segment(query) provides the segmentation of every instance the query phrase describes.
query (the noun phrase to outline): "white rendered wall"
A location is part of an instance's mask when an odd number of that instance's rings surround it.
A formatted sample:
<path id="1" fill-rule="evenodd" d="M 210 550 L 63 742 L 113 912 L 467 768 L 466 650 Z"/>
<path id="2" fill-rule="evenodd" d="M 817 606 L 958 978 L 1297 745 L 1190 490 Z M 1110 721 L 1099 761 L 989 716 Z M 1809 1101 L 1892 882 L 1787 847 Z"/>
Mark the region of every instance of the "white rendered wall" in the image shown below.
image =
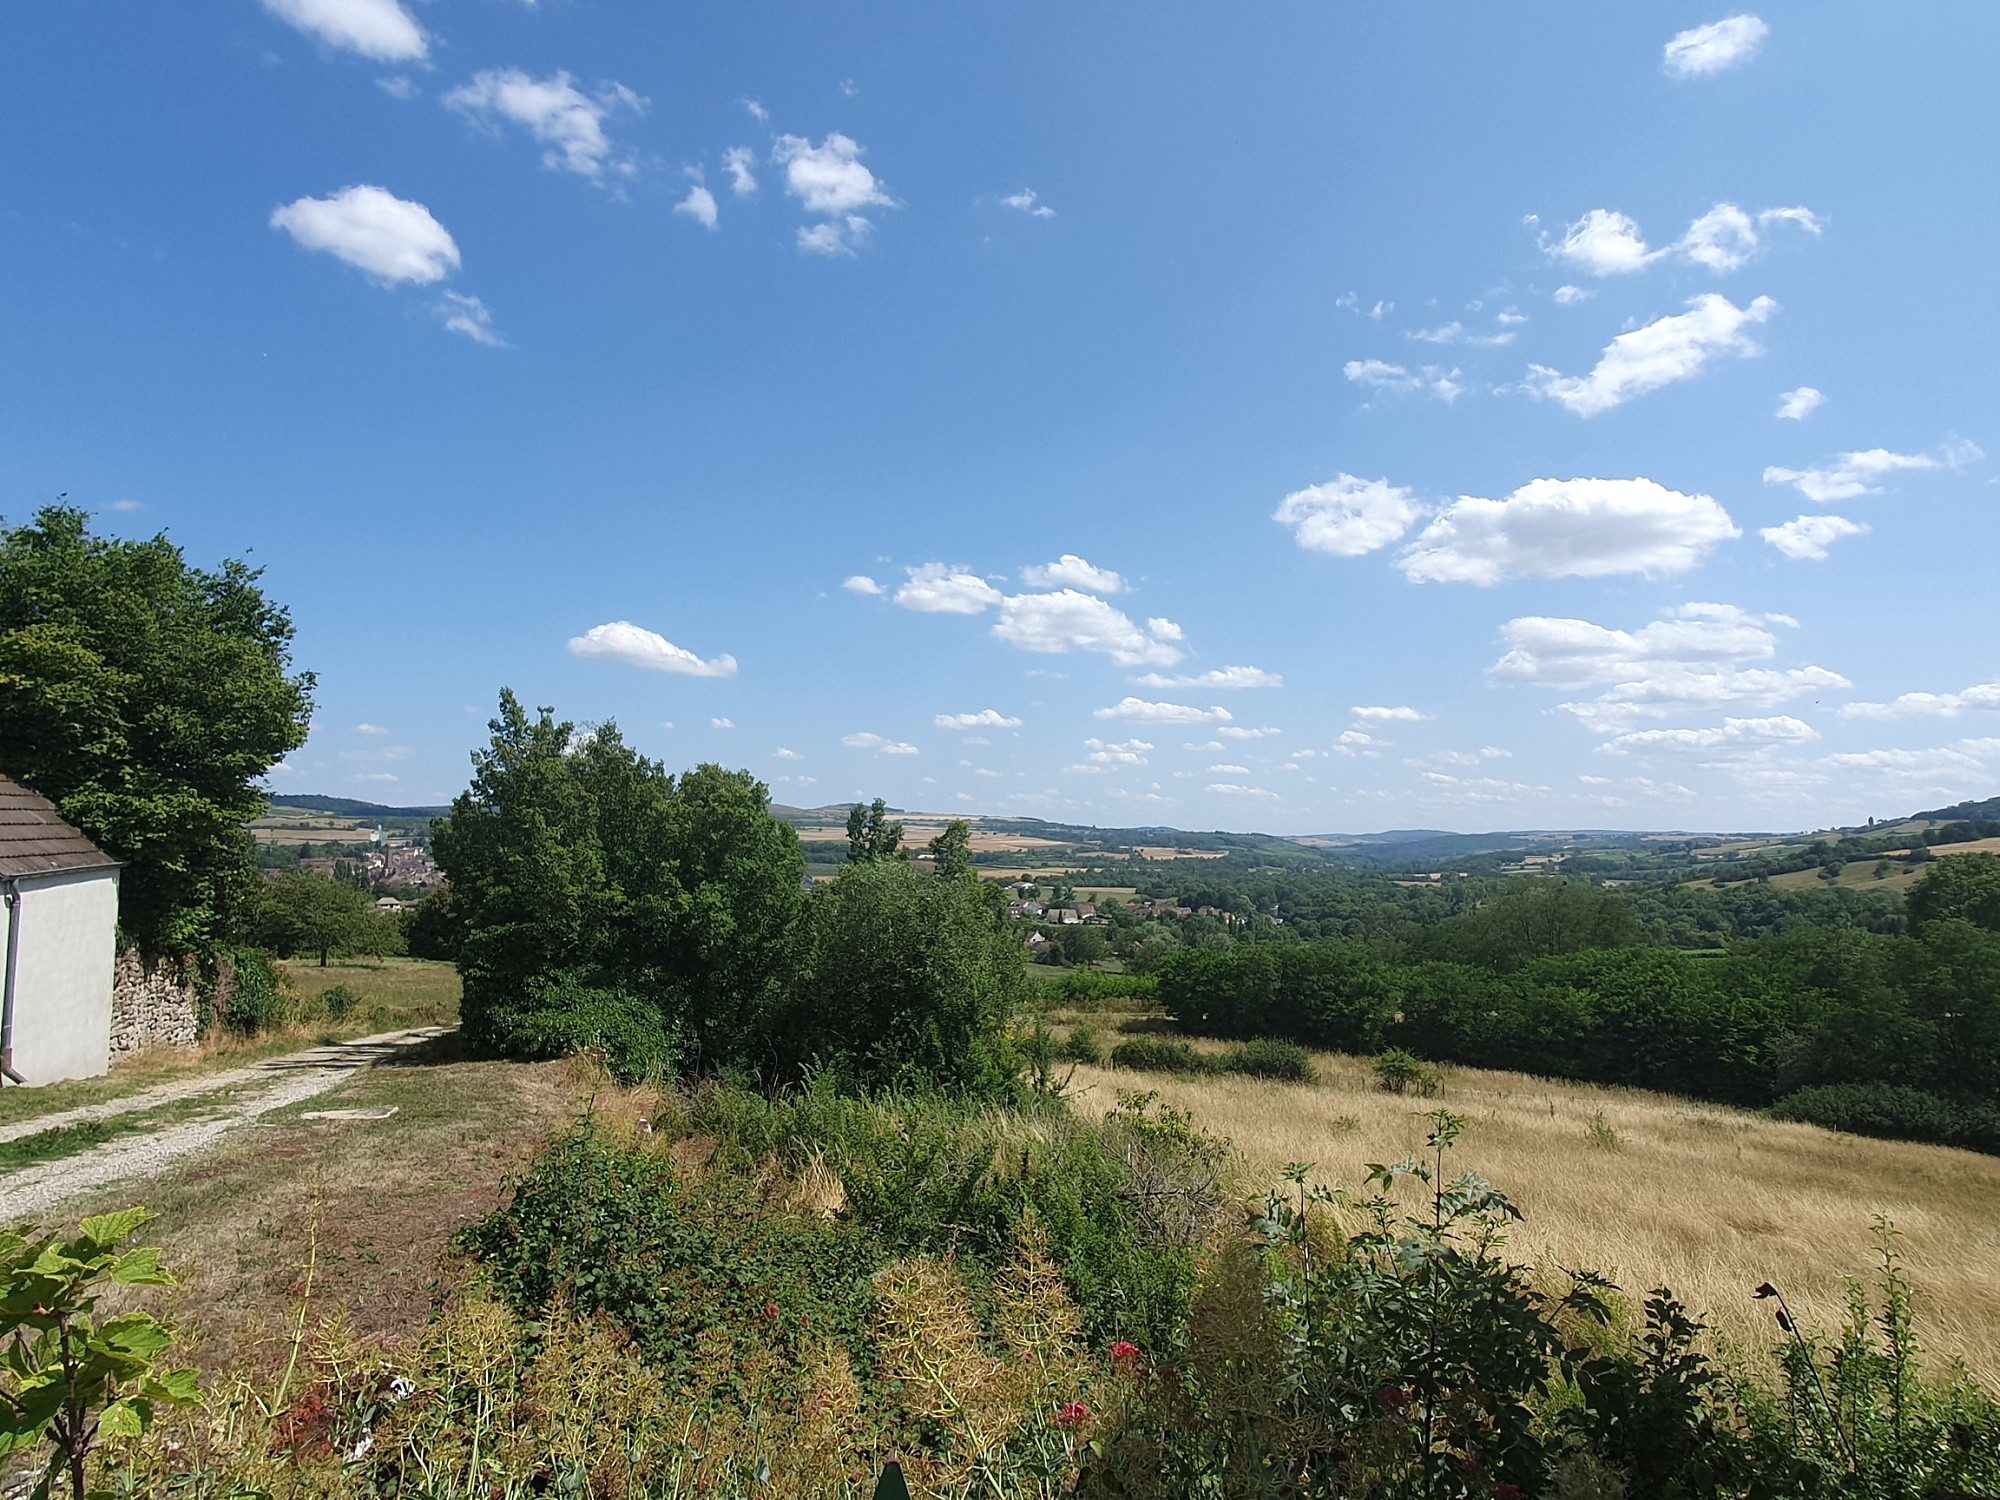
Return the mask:
<path id="1" fill-rule="evenodd" d="M 32 1086 L 108 1072 L 117 918 L 117 870 L 99 870 L 19 878 L 20 904 L 13 917 L 20 922 L 13 1039 L 14 1069 Z"/>

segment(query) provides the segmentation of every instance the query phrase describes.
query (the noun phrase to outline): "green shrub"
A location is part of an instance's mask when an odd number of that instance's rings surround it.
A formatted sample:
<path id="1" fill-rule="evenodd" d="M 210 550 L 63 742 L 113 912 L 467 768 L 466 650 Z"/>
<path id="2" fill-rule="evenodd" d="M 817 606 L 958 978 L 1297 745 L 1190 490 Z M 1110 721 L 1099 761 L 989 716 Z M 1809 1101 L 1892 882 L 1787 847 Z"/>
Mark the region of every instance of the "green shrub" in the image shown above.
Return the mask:
<path id="1" fill-rule="evenodd" d="M 1434 1097 L 1442 1090 L 1442 1077 L 1439 1070 L 1404 1050 L 1392 1049 L 1375 1058 L 1373 1069 L 1380 1089 L 1397 1094 L 1414 1093 L 1421 1097 Z"/>
<path id="2" fill-rule="evenodd" d="M 281 977 L 269 956 L 254 949 L 218 949 L 216 956 L 218 972 L 213 988 L 228 991 L 218 1018 L 232 1035 L 248 1038 L 282 1023 L 289 1017 L 290 1005 Z"/>
<path id="3" fill-rule="evenodd" d="M 1884 1083 L 1825 1085 L 1800 1089 L 1785 1097 L 1767 1111 L 1772 1118 L 1813 1124 L 1858 1135 L 1921 1141 L 2000 1155 L 2000 1111 L 1990 1106 L 1960 1102 L 1916 1089 Z"/>
<path id="4" fill-rule="evenodd" d="M 1307 1051 L 1296 1044 L 1272 1039 L 1256 1039 L 1232 1047 L 1224 1054 L 1222 1065 L 1225 1070 L 1266 1079 L 1302 1083 L 1317 1082 L 1317 1073 Z"/>
<path id="5" fill-rule="evenodd" d="M 1076 1026 L 1071 1029 L 1060 1045 L 1060 1055 L 1067 1060 L 1081 1064 L 1098 1065 L 1104 1061 L 1104 1049 L 1099 1032 L 1091 1026 Z"/>
<path id="6" fill-rule="evenodd" d="M 1190 1074 L 1216 1073 L 1222 1071 L 1220 1057 L 1200 1052 L 1185 1041 L 1155 1036 L 1136 1036 L 1120 1043 L 1111 1051 L 1110 1060 L 1114 1067 L 1136 1070 Z"/>
<path id="7" fill-rule="evenodd" d="M 1156 994 L 1159 982 L 1154 977 L 1129 973 L 1106 973 L 1079 969 L 1066 975 L 1059 981 L 1043 986 L 1038 997 L 1053 1004 L 1075 1008 L 1091 1008 L 1118 1001 L 1150 1002 Z"/>
<path id="8" fill-rule="evenodd" d="M 325 1010 L 328 1019 L 336 1022 L 345 1020 L 360 1002 L 358 996 L 344 984 L 336 984 L 323 991 L 319 998 Z"/>
<path id="9" fill-rule="evenodd" d="M 506 1054 L 532 1060 L 570 1056 L 589 1049 L 602 1049 L 612 1074 L 626 1082 L 654 1075 L 671 1076 L 682 1057 L 677 1037 L 668 1030 L 660 1008 L 622 990 L 591 985 L 574 976 L 564 975 L 552 980 L 536 980 L 528 983 L 523 1007 L 496 1013 L 490 1023 L 496 1048 Z"/>

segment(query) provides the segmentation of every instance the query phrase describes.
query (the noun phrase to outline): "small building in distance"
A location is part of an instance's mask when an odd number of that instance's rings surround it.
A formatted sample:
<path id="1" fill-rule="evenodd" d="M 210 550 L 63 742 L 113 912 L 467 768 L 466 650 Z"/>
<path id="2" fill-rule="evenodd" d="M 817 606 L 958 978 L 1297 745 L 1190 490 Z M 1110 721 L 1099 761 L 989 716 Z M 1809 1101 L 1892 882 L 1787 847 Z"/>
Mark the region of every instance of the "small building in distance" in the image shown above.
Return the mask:
<path id="1" fill-rule="evenodd" d="M 0 775 L 0 898 L 4 898 L 5 946 L 0 955 L 0 1065 L 8 1082 L 38 1085 L 108 1072 L 117 932 L 119 864 L 63 819 L 49 800 Z"/>

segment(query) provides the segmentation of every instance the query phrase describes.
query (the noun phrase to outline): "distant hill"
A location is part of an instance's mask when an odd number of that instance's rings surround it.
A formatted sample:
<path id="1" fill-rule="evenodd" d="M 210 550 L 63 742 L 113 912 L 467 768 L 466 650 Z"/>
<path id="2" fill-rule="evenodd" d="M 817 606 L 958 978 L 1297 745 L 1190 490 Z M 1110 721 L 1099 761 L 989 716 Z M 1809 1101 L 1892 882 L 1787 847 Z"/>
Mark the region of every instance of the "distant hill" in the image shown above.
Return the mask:
<path id="1" fill-rule="evenodd" d="M 1941 809 L 1919 812 L 1911 815 L 1911 820 L 1933 820 L 1943 822 L 1980 821 L 2000 820 L 2000 796 L 1977 801 L 1966 801 Z"/>
<path id="2" fill-rule="evenodd" d="M 360 800 L 329 796 L 280 794 L 269 797 L 272 806 L 358 819 L 385 818 L 430 818 L 442 816 L 450 811 L 448 806 L 397 807 Z"/>

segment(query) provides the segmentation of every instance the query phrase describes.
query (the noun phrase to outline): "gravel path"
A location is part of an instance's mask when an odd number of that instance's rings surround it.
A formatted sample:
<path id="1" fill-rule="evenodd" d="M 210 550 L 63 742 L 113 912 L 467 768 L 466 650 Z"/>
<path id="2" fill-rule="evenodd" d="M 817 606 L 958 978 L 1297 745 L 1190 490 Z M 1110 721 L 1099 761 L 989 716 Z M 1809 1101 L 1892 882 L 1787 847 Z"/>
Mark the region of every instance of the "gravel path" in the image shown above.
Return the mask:
<path id="1" fill-rule="evenodd" d="M 165 1085 L 130 1096 L 11 1125 L 0 1133 L 0 1142 L 67 1125 L 95 1121 L 213 1094 L 217 1095 L 215 1113 L 208 1117 L 123 1136 L 72 1156 L 27 1167 L 0 1178 L 0 1225 L 38 1217 L 65 1199 L 122 1180 L 148 1178 L 265 1115 L 329 1090 L 366 1066 L 445 1033 L 450 1028 L 419 1028 L 315 1048 L 241 1068 Z"/>

